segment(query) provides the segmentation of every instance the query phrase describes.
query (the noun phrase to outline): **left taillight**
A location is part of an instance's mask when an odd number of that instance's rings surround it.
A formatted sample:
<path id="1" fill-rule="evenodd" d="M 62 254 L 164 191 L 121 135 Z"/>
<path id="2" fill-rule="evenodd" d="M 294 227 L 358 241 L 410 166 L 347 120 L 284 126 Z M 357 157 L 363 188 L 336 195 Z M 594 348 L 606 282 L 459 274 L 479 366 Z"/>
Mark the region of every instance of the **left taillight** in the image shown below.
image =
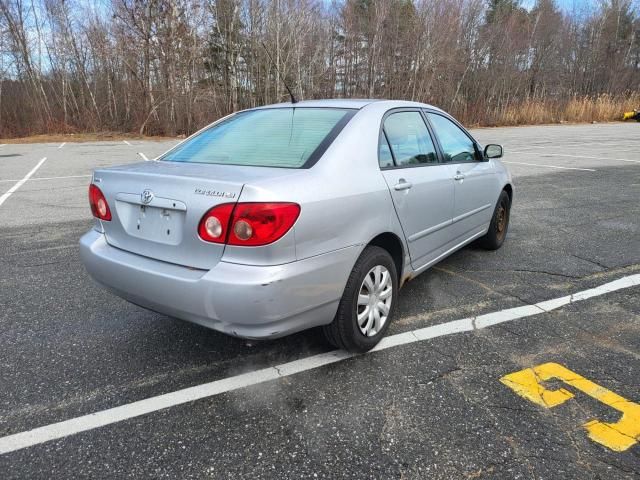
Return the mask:
<path id="1" fill-rule="evenodd" d="M 229 225 L 234 206 L 232 203 L 227 203 L 216 206 L 207 211 L 200 221 L 198 228 L 198 233 L 200 238 L 208 242 L 225 244 Z"/>
<path id="2" fill-rule="evenodd" d="M 101 220 L 106 221 L 110 221 L 112 218 L 109 206 L 104 195 L 100 189 L 94 184 L 90 184 L 89 189 L 89 201 L 91 209 L 93 216 Z"/>

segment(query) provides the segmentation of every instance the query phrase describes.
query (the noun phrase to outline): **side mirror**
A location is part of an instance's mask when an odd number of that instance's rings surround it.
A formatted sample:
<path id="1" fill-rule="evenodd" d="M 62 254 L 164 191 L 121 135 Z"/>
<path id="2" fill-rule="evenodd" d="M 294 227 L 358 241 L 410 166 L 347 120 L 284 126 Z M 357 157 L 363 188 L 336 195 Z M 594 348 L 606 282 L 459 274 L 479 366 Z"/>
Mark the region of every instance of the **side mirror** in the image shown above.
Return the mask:
<path id="1" fill-rule="evenodd" d="M 501 145 L 495 144 L 487 144 L 484 150 L 484 154 L 485 158 L 489 159 L 496 158 L 501 158 L 503 155 L 503 148 Z"/>

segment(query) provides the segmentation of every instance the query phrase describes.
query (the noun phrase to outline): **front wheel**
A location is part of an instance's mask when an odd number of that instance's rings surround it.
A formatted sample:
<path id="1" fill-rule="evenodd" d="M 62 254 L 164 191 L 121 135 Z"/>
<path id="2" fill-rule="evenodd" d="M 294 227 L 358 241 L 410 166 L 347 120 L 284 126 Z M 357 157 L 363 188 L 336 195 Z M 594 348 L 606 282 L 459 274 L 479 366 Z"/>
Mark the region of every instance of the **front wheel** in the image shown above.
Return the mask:
<path id="1" fill-rule="evenodd" d="M 487 234 L 478 240 L 478 244 L 482 247 L 489 250 L 496 250 L 501 247 L 506 237 L 509 223 L 511 202 L 508 193 L 504 189 L 501 193 L 495 208 Z"/>
<path id="2" fill-rule="evenodd" d="M 379 247 L 368 245 L 358 259 L 349 277 L 335 317 L 332 323 L 324 327 L 323 331 L 328 341 L 336 347 L 352 352 L 358 353 L 367 351 L 374 347 L 384 336 L 392 319 L 397 298 L 398 284 L 397 273 L 393 259 L 387 251 Z"/>

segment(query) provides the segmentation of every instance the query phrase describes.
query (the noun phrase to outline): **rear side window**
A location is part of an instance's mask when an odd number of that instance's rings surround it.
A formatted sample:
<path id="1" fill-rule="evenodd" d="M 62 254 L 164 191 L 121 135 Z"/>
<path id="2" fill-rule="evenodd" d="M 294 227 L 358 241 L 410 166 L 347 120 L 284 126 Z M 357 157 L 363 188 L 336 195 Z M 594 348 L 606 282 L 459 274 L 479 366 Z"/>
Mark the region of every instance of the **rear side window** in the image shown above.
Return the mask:
<path id="1" fill-rule="evenodd" d="M 408 166 L 426 164 L 434 164 L 438 162 L 435 148 L 428 130 L 420 112 L 400 112 L 389 115 L 384 122 L 384 132 L 388 141 L 396 166 Z"/>
<path id="2" fill-rule="evenodd" d="M 223 164 L 254 166 L 300 168 L 313 164 L 322 154 L 356 111 L 346 109 L 293 107 L 255 110 L 241 112 L 195 136 L 164 156 L 159 160 L 177 162 Z"/>
<path id="3" fill-rule="evenodd" d="M 453 122 L 441 115 L 428 113 L 428 118 L 439 140 L 444 156 L 444 161 L 450 163 L 456 163 L 473 161 L 477 160 L 475 146 L 471 139 Z"/>
<path id="4" fill-rule="evenodd" d="M 393 167 L 394 165 L 393 159 L 390 148 L 385 135 L 382 131 L 379 137 L 379 164 L 381 168 Z"/>

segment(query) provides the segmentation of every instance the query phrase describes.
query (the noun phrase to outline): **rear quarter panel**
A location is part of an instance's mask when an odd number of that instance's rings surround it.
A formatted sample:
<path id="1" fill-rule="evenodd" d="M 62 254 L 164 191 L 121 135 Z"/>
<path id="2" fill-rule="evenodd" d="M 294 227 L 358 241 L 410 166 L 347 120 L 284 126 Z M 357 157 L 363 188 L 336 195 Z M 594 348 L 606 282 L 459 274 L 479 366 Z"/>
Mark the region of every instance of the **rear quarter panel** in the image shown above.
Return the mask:
<path id="1" fill-rule="evenodd" d="M 387 107 L 374 103 L 360 110 L 345 127 L 317 163 L 312 168 L 299 170 L 299 174 L 290 177 L 269 179 L 254 185 L 245 185 L 239 201 L 291 201 L 301 205 L 301 213 L 293 229 L 273 246 L 288 243 L 291 236 L 295 236 L 295 257 L 299 260 L 358 245 L 357 254 L 375 236 L 384 232 L 393 232 L 405 242 L 391 199 L 390 193 L 378 166 L 378 135 L 380 122 Z M 237 255 L 233 248 L 228 247 L 224 257 Z"/>

